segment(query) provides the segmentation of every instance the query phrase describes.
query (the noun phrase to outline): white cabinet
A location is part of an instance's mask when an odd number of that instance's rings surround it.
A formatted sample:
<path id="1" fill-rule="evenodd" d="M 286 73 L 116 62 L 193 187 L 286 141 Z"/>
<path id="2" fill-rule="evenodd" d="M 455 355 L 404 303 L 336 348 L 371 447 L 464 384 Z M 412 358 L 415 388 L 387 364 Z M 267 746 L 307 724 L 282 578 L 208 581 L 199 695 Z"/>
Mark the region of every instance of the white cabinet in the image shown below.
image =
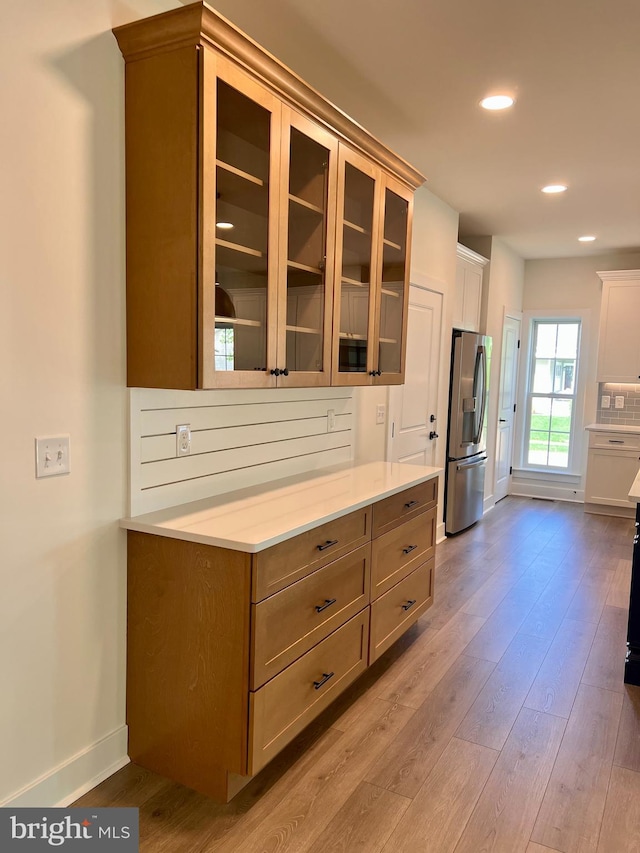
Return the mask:
<path id="1" fill-rule="evenodd" d="M 640 335 L 638 329 L 640 317 L 640 270 L 615 271 L 597 272 L 603 283 L 600 323 L 597 380 L 601 382 L 630 382 L 637 383 L 640 378 Z"/>
<path id="2" fill-rule="evenodd" d="M 458 243 L 457 250 L 456 283 L 454 302 L 453 327 L 460 329 L 472 331 L 480 331 L 480 318 L 484 268 L 489 260 Z"/>
<path id="3" fill-rule="evenodd" d="M 585 491 L 585 507 L 591 510 L 613 515 L 630 515 L 635 513 L 636 503 L 628 499 L 628 493 L 638 472 L 640 451 L 640 435 L 616 432 L 595 432 L 590 434 Z"/>

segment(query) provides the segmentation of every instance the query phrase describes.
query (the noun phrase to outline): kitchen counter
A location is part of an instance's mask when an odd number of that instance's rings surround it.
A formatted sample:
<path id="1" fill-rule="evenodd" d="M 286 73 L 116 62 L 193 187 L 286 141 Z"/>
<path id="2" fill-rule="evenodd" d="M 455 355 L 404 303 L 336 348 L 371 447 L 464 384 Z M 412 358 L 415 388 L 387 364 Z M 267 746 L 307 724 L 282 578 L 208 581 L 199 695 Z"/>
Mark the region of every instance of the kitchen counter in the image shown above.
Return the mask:
<path id="1" fill-rule="evenodd" d="M 629 434 L 640 435 L 640 423 L 637 425 L 613 424 L 607 424 L 593 423 L 586 426 L 585 430 L 593 432 L 598 432 L 625 433 Z"/>
<path id="2" fill-rule="evenodd" d="M 437 476 L 443 472 L 441 468 L 398 463 L 372 462 L 374 463 L 341 465 L 319 471 L 306 473 L 270 483 L 122 520 L 119 524 L 126 529 L 251 553 L 256 553 L 280 542 Z"/>
<path id="3" fill-rule="evenodd" d="M 640 470 L 639 470 L 629 492 L 629 498 L 630 500 L 640 504 Z"/>

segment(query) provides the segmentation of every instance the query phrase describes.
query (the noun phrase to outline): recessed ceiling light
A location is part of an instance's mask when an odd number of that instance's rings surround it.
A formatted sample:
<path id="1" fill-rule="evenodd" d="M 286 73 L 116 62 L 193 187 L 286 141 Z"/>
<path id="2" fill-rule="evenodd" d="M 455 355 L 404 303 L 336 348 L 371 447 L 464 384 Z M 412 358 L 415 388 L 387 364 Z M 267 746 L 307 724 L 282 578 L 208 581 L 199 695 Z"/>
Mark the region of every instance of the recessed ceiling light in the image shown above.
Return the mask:
<path id="1" fill-rule="evenodd" d="M 542 188 L 541 192 L 548 194 L 556 194 L 565 192 L 567 189 L 567 185 L 557 184 L 551 184 L 553 185 L 548 185 Z"/>
<path id="2" fill-rule="evenodd" d="M 234 226 L 232 223 L 228 222 L 216 222 L 216 227 L 223 230 L 229 230 L 233 228 Z"/>
<path id="3" fill-rule="evenodd" d="M 596 240 L 596 236 L 592 235 L 583 235 L 585 236 L 581 236 L 577 239 L 581 242 L 591 242 Z"/>
<path id="4" fill-rule="evenodd" d="M 480 101 L 480 106 L 487 110 L 494 111 L 504 110 L 510 107 L 514 104 L 514 98 L 507 95 L 494 95 L 486 97 Z"/>

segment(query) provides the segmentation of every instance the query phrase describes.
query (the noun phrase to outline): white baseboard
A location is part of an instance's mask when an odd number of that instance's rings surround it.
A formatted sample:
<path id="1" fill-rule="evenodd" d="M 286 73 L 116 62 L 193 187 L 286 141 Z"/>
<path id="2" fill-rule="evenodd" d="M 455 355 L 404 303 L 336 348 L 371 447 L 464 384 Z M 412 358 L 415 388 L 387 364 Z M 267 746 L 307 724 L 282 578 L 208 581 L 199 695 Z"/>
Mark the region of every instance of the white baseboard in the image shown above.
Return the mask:
<path id="1" fill-rule="evenodd" d="M 509 494 L 516 496 L 539 498 L 580 503 L 584 502 L 584 489 L 573 489 L 569 486 L 553 485 L 546 481 L 537 482 L 532 480 L 517 482 L 512 482 Z"/>
<path id="2" fill-rule="evenodd" d="M 130 762 L 127 753 L 128 731 L 126 724 L 75 755 L 13 794 L 7 799 L 0 803 L 0 807 L 65 807 Z"/>
<path id="3" fill-rule="evenodd" d="M 436 532 L 436 544 L 443 542 L 446 538 L 445 530 L 445 526 L 444 522 L 437 523 Z"/>

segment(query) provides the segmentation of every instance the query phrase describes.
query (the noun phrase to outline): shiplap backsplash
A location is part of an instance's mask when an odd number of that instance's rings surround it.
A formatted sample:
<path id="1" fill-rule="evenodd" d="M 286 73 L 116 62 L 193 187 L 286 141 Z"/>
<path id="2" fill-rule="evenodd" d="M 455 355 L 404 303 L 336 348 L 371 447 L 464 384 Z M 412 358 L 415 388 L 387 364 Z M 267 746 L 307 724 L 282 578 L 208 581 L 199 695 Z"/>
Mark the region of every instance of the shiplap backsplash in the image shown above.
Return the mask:
<path id="1" fill-rule="evenodd" d="M 318 388 L 229 391 L 173 391 L 153 389 L 130 389 L 130 515 L 136 515 L 352 460 L 353 390 L 348 388 Z M 177 424 L 189 424 L 191 429 L 191 452 L 189 456 L 176 457 L 176 428 Z M 329 409 L 335 410 L 335 429 L 328 433 L 328 414 Z"/>

